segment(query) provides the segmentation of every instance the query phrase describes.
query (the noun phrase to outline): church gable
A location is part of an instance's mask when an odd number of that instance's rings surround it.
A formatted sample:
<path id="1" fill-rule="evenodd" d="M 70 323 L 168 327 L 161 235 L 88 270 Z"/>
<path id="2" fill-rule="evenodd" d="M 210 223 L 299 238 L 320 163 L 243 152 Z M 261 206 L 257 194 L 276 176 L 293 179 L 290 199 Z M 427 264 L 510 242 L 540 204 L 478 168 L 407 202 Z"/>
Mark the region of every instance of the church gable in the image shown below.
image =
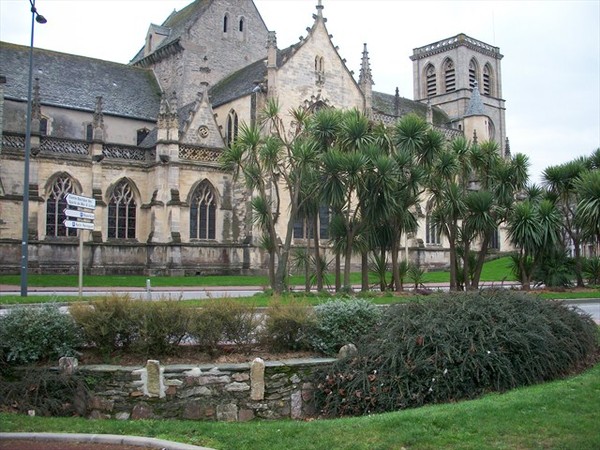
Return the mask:
<path id="1" fill-rule="evenodd" d="M 204 93 L 191 105 L 182 109 L 188 110 L 187 117 L 182 126 L 182 130 L 180 142 L 184 144 L 203 147 L 214 148 L 222 148 L 224 144 L 223 138 L 214 117 L 214 112 L 208 100 L 208 94 Z"/>
<path id="2" fill-rule="evenodd" d="M 364 97 L 359 87 L 333 43 L 325 25 L 326 20 L 322 15 L 323 6 L 319 3 L 314 23 L 307 36 L 289 50 L 283 53 L 284 56 L 278 64 L 275 89 L 284 110 L 301 106 L 310 107 L 313 103 L 322 102 L 333 107 L 345 109 L 352 108 L 362 109 L 364 105 Z M 270 92 L 273 86 L 269 86 Z"/>

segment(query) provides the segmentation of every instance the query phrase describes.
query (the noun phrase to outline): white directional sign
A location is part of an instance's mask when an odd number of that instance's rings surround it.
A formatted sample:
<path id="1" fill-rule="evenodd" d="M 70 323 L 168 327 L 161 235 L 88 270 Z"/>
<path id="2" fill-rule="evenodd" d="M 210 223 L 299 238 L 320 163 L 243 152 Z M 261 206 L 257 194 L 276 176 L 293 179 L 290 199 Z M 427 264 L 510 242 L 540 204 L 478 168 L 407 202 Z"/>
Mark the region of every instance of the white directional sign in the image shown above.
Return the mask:
<path id="1" fill-rule="evenodd" d="M 67 228 L 73 228 L 90 230 L 94 231 L 94 224 L 90 222 L 83 222 L 72 220 L 64 220 L 63 223 Z"/>
<path id="2" fill-rule="evenodd" d="M 88 209 L 95 209 L 96 205 L 96 200 L 92 198 L 80 196 L 73 194 L 68 194 L 66 197 L 67 204 L 71 206 L 80 207 Z"/>
<path id="3" fill-rule="evenodd" d="M 90 220 L 94 220 L 95 216 L 95 214 L 78 210 L 66 209 L 64 209 L 64 213 L 66 216 Z"/>

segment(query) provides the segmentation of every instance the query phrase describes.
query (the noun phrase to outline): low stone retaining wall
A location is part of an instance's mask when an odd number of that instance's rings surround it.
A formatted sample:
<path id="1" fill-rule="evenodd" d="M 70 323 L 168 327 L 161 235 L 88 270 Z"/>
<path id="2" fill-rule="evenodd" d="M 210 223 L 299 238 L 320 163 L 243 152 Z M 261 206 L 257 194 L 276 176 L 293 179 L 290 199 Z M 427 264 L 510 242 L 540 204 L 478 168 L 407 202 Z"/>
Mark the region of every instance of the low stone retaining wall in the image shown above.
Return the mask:
<path id="1" fill-rule="evenodd" d="M 77 360 L 73 358 L 61 358 L 58 370 L 67 375 L 76 372 L 85 378 L 91 389 L 91 394 L 87 406 L 91 418 L 114 418 L 123 420 L 134 419 L 165 418 L 228 421 L 247 421 L 255 418 L 272 419 L 301 419 L 315 415 L 312 378 L 314 370 L 331 364 L 336 360 L 331 358 L 266 361 L 256 357 L 251 363 L 196 365 L 171 365 L 163 366 L 157 360 L 148 360 L 145 367 L 133 367 L 106 365 L 77 366 Z"/>

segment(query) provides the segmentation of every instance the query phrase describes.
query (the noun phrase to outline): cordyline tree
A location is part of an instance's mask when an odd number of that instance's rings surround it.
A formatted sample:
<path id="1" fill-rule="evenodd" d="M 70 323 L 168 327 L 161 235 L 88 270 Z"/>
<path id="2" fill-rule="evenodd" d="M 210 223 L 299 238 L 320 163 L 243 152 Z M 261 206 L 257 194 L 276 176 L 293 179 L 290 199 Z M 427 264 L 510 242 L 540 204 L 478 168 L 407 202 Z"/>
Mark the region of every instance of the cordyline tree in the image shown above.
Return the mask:
<path id="1" fill-rule="evenodd" d="M 549 193 L 555 204 L 561 213 L 563 222 L 563 228 L 572 245 L 575 259 L 575 271 L 577 286 L 582 288 L 584 284 L 582 273 L 581 252 L 582 239 L 583 240 L 582 228 L 578 226 L 576 218 L 579 200 L 579 193 L 575 183 L 587 171 L 585 158 L 579 158 L 564 164 L 547 167 L 543 172 L 542 177 L 542 181 Z"/>
<path id="2" fill-rule="evenodd" d="M 450 258 L 450 290 L 478 289 L 482 269 L 492 236 L 501 224 L 506 222 L 519 192 L 526 186 L 528 159 L 520 153 L 509 159 L 505 159 L 500 156 L 498 146 L 495 142 L 471 143 L 463 137 L 457 137 L 433 158 L 428 170 L 428 188 L 433 206 L 432 219 L 442 231 L 449 242 Z M 474 252 L 472 242 L 477 242 L 479 248 Z"/>
<path id="3" fill-rule="evenodd" d="M 318 142 L 311 139 L 305 132 L 305 127 L 308 116 L 305 110 L 300 109 L 289 111 L 293 122 L 288 128 L 283 120 L 277 100 L 269 99 L 262 114 L 259 124 L 241 124 L 238 137 L 234 144 L 225 150 L 221 158 L 221 164 L 224 169 L 232 171 L 236 180 L 241 178 L 252 195 L 251 205 L 253 213 L 253 220 L 262 232 L 261 245 L 269 252 L 269 276 L 271 288 L 279 294 L 287 289 L 288 266 L 295 219 L 304 202 L 312 197 L 312 193 L 306 191 L 303 180 L 309 179 L 318 170 L 319 152 Z M 285 232 L 280 246 L 277 230 L 277 223 L 286 217 Z M 285 196 L 287 211 L 282 211 L 282 195 Z"/>

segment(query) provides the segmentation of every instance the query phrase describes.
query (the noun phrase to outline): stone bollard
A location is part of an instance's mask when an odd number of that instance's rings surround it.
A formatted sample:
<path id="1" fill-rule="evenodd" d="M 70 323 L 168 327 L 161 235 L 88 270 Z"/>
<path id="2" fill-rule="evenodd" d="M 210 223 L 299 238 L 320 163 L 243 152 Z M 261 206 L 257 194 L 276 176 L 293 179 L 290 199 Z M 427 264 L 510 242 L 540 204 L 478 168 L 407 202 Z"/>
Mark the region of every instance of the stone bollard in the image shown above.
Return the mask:
<path id="1" fill-rule="evenodd" d="M 265 385 L 264 378 L 265 369 L 265 365 L 264 361 L 260 358 L 255 358 L 250 364 L 251 398 L 253 400 L 264 400 Z"/>
<path id="2" fill-rule="evenodd" d="M 339 350 L 338 355 L 338 359 L 344 359 L 346 358 L 355 356 L 358 352 L 357 348 L 354 344 L 350 343 L 345 345 Z"/>
<path id="3" fill-rule="evenodd" d="M 59 370 L 61 374 L 69 376 L 76 372 L 78 367 L 78 359 L 74 357 L 61 357 L 58 364 Z"/>

